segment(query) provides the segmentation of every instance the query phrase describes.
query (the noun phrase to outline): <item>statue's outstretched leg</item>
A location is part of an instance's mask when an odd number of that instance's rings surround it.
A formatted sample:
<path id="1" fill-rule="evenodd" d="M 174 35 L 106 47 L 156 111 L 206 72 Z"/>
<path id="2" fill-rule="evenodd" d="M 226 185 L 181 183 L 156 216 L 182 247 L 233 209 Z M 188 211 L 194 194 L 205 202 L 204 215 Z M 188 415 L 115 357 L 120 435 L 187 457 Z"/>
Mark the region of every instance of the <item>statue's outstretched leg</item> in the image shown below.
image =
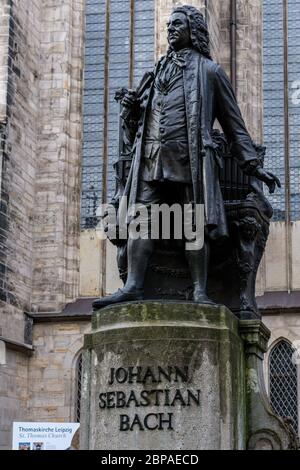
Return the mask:
<path id="1" fill-rule="evenodd" d="M 93 302 L 93 308 L 96 310 L 100 309 L 109 305 L 129 301 L 134 301 L 143 300 L 144 296 L 144 282 L 149 260 L 154 248 L 154 241 L 149 239 L 138 239 L 136 240 L 128 239 L 128 272 L 127 281 L 124 288 L 120 289 L 115 293 L 106 297 L 98 299 Z"/>
<path id="2" fill-rule="evenodd" d="M 193 283 L 193 300 L 198 303 L 204 303 L 215 304 L 207 295 L 207 286 L 208 270 L 210 249 L 207 241 L 205 241 L 202 250 L 186 250 L 186 257 L 189 265 L 191 276 Z"/>

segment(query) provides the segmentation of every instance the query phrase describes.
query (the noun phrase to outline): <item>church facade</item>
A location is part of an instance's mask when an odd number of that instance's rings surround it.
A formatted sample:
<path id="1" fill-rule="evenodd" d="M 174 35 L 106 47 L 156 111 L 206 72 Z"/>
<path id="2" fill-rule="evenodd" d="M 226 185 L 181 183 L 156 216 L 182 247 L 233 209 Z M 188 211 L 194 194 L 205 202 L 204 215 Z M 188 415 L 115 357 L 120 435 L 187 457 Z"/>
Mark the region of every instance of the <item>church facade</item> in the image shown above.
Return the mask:
<path id="1" fill-rule="evenodd" d="M 0 0 L 0 186 L 1 190 L 0 231 L 0 449 L 11 449 L 11 434 L 13 421 L 80 422 L 81 356 L 84 334 L 89 332 L 92 299 L 115 291 L 119 284 L 114 248 L 109 242 L 100 239 L 96 230 L 98 205 L 109 200 L 114 191 L 113 163 L 118 153 L 118 106 L 113 97 L 121 86 L 134 87 L 141 77 L 166 50 L 165 24 L 172 8 L 184 2 L 166 0 Z M 292 417 L 294 429 L 298 432 L 299 401 L 300 295 L 300 137 L 299 130 L 300 108 L 300 0 L 224 0 L 189 0 L 189 4 L 199 7 L 206 16 L 210 32 L 213 58 L 223 66 L 232 80 L 245 121 L 254 141 L 267 146 L 265 166 L 281 178 L 282 189 L 269 198 L 275 210 L 266 252 L 260 267 L 257 285 L 257 299 L 265 323 L 272 333 L 265 361 L 265 381 L 272 405 L 280 415 Z"/>

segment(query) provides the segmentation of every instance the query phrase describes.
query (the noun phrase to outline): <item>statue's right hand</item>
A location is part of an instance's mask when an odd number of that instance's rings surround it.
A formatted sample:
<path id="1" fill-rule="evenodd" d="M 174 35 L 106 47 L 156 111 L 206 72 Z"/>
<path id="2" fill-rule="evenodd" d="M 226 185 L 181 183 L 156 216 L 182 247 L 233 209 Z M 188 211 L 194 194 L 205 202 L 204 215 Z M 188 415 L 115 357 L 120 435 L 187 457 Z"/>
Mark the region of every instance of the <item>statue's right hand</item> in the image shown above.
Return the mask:
<path id="1" fill-rule="evenodd" d="M 137 96 L 136 91 L 132 90 L 128 90 L 121 102 L 121 104 L 123 107 L 130 108 L 137 102 Z"/>

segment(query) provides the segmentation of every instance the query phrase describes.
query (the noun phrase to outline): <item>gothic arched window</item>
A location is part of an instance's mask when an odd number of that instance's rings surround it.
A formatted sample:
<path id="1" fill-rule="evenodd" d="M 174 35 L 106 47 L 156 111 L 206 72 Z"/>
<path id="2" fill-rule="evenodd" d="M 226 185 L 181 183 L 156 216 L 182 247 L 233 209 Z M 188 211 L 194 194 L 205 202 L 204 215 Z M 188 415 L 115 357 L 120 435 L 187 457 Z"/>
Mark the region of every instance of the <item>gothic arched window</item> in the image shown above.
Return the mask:
<path id="1" fill-rule="evenodd" d="M 300 137 L 299 127 L 300 115 L 299 90 L 300 64 L 300 47 L 299 34 L 300 12 L 300 0 L 263 0 L 263 25 L 264 29 L 263 54 L 263 81 L 264 103 L 264 142 L 267 148 L 265 165 L 267 169 L 273 170 L 282 182 L 282 189 L 269 197 L 274 209 L 274 220 L 300 221 L 300 166 L 299 159 Z"/>
<path id="2" fill-rule="evenodd" d="M 82 376 L 82 356 L 83 358 L 82 352 L 78 357 L 76 364 L 76 373 L 75 377 L 76 383 L 75 407 L 75 418 L 76 422 L 80 422 L 81 412 L 81 396 Z"/>
<path id="3" fill-rule="evenodd" d="M 151 71 L 153 67 L 155 44 L 155 0 L 114 0 L 109 2 L 105 0 L 85 0 L 85 50 L 83 104 L 83 134 L 81 218 L 82 228 L 87 229 L 95 228 L 98 222 L 97 211 L 99 204 L 111 199 L 115 189 L 115 176 L 112 170 L 113 164 L 118 156 L 119 110 L 118 105 L 114 98 L 116 91 L 123 87 L 132 88 L 136 86 L 146 71 Z"/>
<path id="4" fill-rule="evenodd" d="M 270 384 L 270 398 L 271 404 L 275 412 L 280 416 L 286 418 L 291 418 L 293 421 L 293 428 L 298 435 L 298 401 L 297 378 L 297 368 L 292 359 L 294 350 L 290 344 L 285 340 L 280 340 L 273 348 L 270 354 L 269 364 Z"/>

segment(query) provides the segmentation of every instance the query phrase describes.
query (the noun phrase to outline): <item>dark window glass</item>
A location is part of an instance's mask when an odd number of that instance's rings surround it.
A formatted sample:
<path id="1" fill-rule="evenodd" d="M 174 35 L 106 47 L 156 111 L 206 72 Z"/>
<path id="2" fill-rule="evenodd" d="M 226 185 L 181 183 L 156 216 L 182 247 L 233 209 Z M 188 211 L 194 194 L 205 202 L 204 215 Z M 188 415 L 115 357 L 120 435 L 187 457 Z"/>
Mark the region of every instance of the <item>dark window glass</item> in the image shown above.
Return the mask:
<path id="1" fill-rule="evenodd" d="M 105 29 L 106 23 L 105 0 L 87 0 L 86 5 L 85 64 L 84 78 L 83 135 L 82 190 L 81 218 L 82 228 L 93 228 L 97 223 L 96 211 L 102 197 L 103 153 L 103 143 L 104 83 L 105 51 Z M 130 0 L 110 0 L 109 63 L 109 76 L 108 80 L 109 94 L 108 141 L 108 189 L 107 200 L 111 199 L 114 192 L 115 181 L 114 174 L 111 168 L 118 155 L 118 135 L 119 129 L 118 106 L 114 99 L 115 92 L 123 86 L 127 87 L 129 82 L 130 68 Z M 145 71 L 152 69 L 154 60 L 154 47 L 155 19 L 154 0 L 135 0 L 134 5 L 135 10 L 134 21 L 134 85 L 136 86 Z"/>
<path id="2" fill-rule="evenodd" d="M 93 228 L 97 223 L 96 210 L 101 201 L 102 183 L 102 153 L 101 153 L 103 138 L 103 96 L 104 76 L 105 14 L 105 0 L 86 0 L 85 55 L 84 84 L 83 113 L 83 146 L 82 179 L 81 218 L 82 228 Z"/>
<path id="3" fill-rule="evenodd" d="M 264 44 L 263 48 L 264 60 L 264 140 L 267 149 L 265 165 L 266 169 L 274 172 L 280 178 L 282 185 L 281 190 L 277 190 L 275 194 L 268 196 L 274 209 L 274 215 L 273 220 L 285 220 L 285 190 L 284 186 L 285 176 L 285 167 L 284 156 L 285 152 L 284 139 L 284 70 L 283 64 L 284 60 L 283 8 L 281 0 L 264 0 L 263 4 L 264 10 Z"/>
<path id="4" fill-rule="evenodd" d="M 81 397 L 82 377 L 82 354 L 80 354 L 77 361 L 76 368 L 76 405 L 75 416 L 76 422 L 80 422 L 81 412 Z"/>
<path id="5" fill-rule="evenodd" d="M 288 342 L 283 340 L 274 346 L 270 354 L 270 368 L 269 372 L 270 376 L 270 398 L 271 404 L 275 412 L 280 416 L 284 418 L 290 418 L 292 421 L 292 425 L 296 433 L 298 434 L 298 402 L 297 379 L 297 368 L 292 359 L 294 350 Z"/>
<path id="6" fill-rule="evenodd" d="M 300 220 L 300 103 L 293 103 L 293 95 L 289 101 L 289 121 L 290 143 L 290 168 L 291 210 L 291 220 Z M 300 80 L 300 0 L 288 0 L 288 15 L 289 23 L 288 27 L 289 81 L 289 87 L 291 95 L 293 94 L 293 83 Z"/>
<path id="7" fill-rule="evenodd" d="M 283 0 L 264 0 L 263 4 L 264 10 L 264 43 L 263 47 L 264 57 L 264 140 L 267 147 L 266 168 L 277 173 L 281 180 L 282 189 L 277 191 L 275 195 L 269 197 L 274 209 L 274 220 L 285 220 L 285 157 L 285 139 L 287 135 L 285 127 L 284 91 L 285 87 L 284 76 L 284 40 L 288 40 L 288 84 L 290 96 L 289 103 L 289 132 L 290 155 L 290 213 L 292 221 L 300 220 L 300 135 L 299 127 L 300 121 L 300 105 L 293 102 L 293 83 L 299 80 L 300 74 L 300 0 L 288 0 L 288 37 L 284 38 L 283 15 Z"/>

